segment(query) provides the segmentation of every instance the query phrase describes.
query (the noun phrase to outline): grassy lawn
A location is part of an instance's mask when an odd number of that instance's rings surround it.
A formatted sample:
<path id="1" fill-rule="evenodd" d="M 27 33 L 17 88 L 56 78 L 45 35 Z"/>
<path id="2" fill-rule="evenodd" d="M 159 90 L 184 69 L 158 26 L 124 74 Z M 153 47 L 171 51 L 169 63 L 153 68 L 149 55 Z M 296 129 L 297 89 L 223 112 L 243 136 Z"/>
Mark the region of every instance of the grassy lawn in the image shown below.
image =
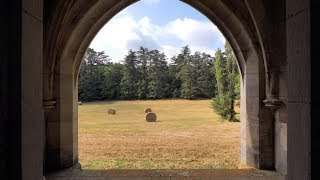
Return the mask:
<path id="1" fill-rule="evenodd" d="M 159 100 L 153 101 L 149 100 L 147 101 L 112 101 L 85 103 L 79 107 L 79 158 L 83 169 L 213 169 L 221 169 L 219 168 L 233 169 L 237 168 L 240 162 L 240 122 L 229 122 L 221 121 L 218 115 L 214 113 L 210 107 L 211 100 Z M 144 109 L 149 106 L 157 115 L 157 122 L 146 122 Z M 116 115 L 108 115 L 106 111 L 110 108 L 115 108 L 117 111 Z"/>

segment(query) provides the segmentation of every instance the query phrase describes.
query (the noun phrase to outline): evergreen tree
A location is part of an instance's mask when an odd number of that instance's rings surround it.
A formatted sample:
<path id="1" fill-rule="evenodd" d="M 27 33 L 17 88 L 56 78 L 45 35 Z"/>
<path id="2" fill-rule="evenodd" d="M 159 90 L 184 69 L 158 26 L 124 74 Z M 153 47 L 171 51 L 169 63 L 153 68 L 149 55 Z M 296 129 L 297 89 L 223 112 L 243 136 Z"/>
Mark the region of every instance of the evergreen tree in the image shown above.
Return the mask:
<path id="1" fill-rule="evenodd" d="M 223 54 L 219 48 L 215 55 L 214 68 L 214 73 L 216 81 L 216 95 L 212 103 L 212 108 L 220 115 L 225 119 L 227 119 L 230 121 L 235 121 L 235 115 L 236 113 L 234 109 L 234 102 L 239 93 L 237 87 L 239 84 L 239 71 L 236 63 L 236 59 L 231 48 L 230 44 L 227 42 L 225 45 L 225 58 Z"/>
<path id="2" fill-rule="evenodd" d="M 184 67 L 181 71 L 181 78 L 182 82 L 181 87 L 181 97 L 188 99 L 195 99 L 197 95 L 197 78 L 196 71 L 197 61 L 194 56 L 189 55 L 185 60 L 186 62 Z"/>
<path id="3" fill-rule="evenodd" d="M 229 101 L 229 109 L 228 107 L 229 113 L 228 111 L 230 121 L 234 120 L 234 117 L 236 113 L 234 109 L 234 106 L 235 100 L 240 92 L 236 92 L 239 91 L 239 88 L 235 87 L 240 84 L 238 83 L 240 78 L 239 76 L 239 72 L 235 56 L 229 43 L 227 42 L 226 41 L 225 48 L 225 52 L 227 68 L 227 72 L 228 78 L 227 76 L 228 82 L 227 86 L 228 84 L 227 94 Z"/>
<path id="4" fill-rule="evenodd" d="M 180 54 L 179 53 L 176 59 L 175 57 L 175 63 L 177 67 L 177 80 L 181 82 L 180 97 L 188 99 L 194 99 L 195 97 L 195 86 L 196 80 L 194 68 L 195 63 L 193 62 L 195 61 L 194 57 L 192 57 L 190 48 L 188 46 L 184 46 L 186 47 L 183 47 Z"/>
<path id="5" fill-rule="evenodd" d="M 120 95 L 121 89 L 120 84 L 122 77 L 122 65 L 118 63 L 111 63 L 106 66 L 104 66 L 103 71 L 103 79 L 101 91 L 101 96 L 105 99 L 113 100 L 114 99 L 120 99 Z"/>
<path id="6" fill-rule="evenodd" d="M 108 57 L 104 52 L 97 52 L 93 49 L 89 48 L 86 53 L 79 73 L 79 100 L 84 101 L 123 99 L 141 99 L 180 98 L 192 99 L 213 97 L 215 87 L 215 80 L 212 69 L 214 65 L 212 57 L 208 54 L 197 52 L 192 56 L 189 46 L 185 46 L 177 56 L 172 57 L 172 63 L 168 65 L 164 53 L 157 50 L 151 50 L 142 47 L 137 51 L 129 51 L 123 62 L 119 63 L 112 63 Z"/>
<path id="7" fill-rule="evenodd" d="M 151 99 L 158 99 L 163 98 L 165 97 L 165 93 L 167 89 L 168 84 L 166 83 L 167 67 L 166 57 L 165 57 L 164 53 L 160 53 L 158 50 L 154 50 L 150 51 L 150 59 L 151 57 L 150 69 L 148 79 L 148 92 L 147 97 Z"/>
<path id="8" fill-rule="evenodd" d="M 89 47 L 85 55 L 84 60 L 82 63 L 79 75 L 79 87 L 78 85 L 79 98 L 80 100 L 87 101 L 101 100 L 104 98 L 101 96 L 101 92 L 103 77 L 103 71 L 102 66 L 106 65 L 110 60 L 106 54 L 102 51 L 103 52 L 97 52 L 90 48 Z"/>
<path id="9" fill-rule="evenodd" d="M 146 48 L 140 47 L 140 48 L 137 53 L 137 58 L 139 78 L 138 83 L 137 95 L 139 99 L 146 99 L 148 91 L 148 78 L 147 80 L 148 74 L 148 69 L 150 65 L 150 54 L 148 49 Z"/>
<path id="10" fill-rule="evenodd" d="M 196 79 L 196 83 L 195 90 L 197 99 L 198 98 L 210 98 L 214 97 L 214 75 L 212 70 L 213 62 L 213 58 L 209 55 L 205 53 L 195 52 L 194 56 L 195 62 L 195 67 L 194 65 Z"/>
<path id="11" fill-rule="evenodd" d="M 168 86 L 166 93 L 166 97 L 176 98 L 180 98 L 181 81 L 178 77 L 177 75 L 178 73 L 178 69 L 176 64 L 173 63 L 169 65 L 168 68 L 167 82 Z M 172 61 L 175 62 L 175 57 L 174 58 L 173 56 Z"/>
<path id="12" fill-rule="evenodd" d="M 138 75 L 137 66 L 137 59 L 136 52 L 130 50 L 128 54 L 125 58 L 124 64 L 123 67 L 123 76 L 121 80 L 121 97 L 124 99 L 135 99 L 138 97 L 137 94 Z"/>
<path id="13" fill-rule="evenodd" d="M 231 104 L 227 101 L 229 101 L 227 94 L 227 75 L 225 59 L 221 50 L 219 49 L 218 49 L 215 54 L 214 65 L 214 72 L 216 80 L 216 95 L 213 100 L 212 105 L 213 109 L 220 115 L 223 117 L 221 118 L 227 119 L 229 114 L 228 104 Z"/>

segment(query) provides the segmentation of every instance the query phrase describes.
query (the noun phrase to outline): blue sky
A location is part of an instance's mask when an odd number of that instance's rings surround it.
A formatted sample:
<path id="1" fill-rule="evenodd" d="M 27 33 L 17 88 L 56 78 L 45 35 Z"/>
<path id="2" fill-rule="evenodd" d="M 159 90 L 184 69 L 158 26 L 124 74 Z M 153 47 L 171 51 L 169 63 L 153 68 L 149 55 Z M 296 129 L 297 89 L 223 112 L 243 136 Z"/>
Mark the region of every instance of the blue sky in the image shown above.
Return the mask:
<path id="1" fill-rule="evenodd" d="M 197 51 L 205 52 L 209 54 L 213 55 L 218 48 L 223 49 L 225 41 L 223 36 L 214 24 L 210 22 L 207 18 L 195 9 L 188 5 L 178 0 L 142 0 L 125 9 L 112 18 L 99 32 L 93 40 L 90 47 L 95 49 L 97 51 L 104 51 L 111 58 L 113 62 L 117 62 L 123 60 L 129 49 L 136 50 L 141 46 L 151 49 L 157 49 L 165 53 L 168 59 L 180 52 L 182 47 L 188 45 L 193 53 Z"/>

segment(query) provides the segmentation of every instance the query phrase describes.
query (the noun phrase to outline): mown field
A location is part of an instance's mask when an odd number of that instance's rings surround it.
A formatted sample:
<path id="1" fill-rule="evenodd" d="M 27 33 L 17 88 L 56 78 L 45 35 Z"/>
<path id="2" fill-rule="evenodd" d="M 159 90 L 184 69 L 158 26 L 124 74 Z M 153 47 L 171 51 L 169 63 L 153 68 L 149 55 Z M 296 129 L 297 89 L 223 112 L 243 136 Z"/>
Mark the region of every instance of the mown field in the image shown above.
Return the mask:
<path id="1" fill-rule="evenodd" d="M 150 101 L 112 101 L 85 103 L 79 106 L 79 160 L 83 169 L 222 169 L 237 169 L 240 162 L 240 122 L 231 122 L 221 121 L 218 115 L 214 113 L 210 106 L 211 100 L 158 100 Z M 157 115 L 157 122 L 146 122 L 144 109 L 149 106 Z M 117 111 L 116 115 L 107 115 L 107 110 L 114 107 Z"/>

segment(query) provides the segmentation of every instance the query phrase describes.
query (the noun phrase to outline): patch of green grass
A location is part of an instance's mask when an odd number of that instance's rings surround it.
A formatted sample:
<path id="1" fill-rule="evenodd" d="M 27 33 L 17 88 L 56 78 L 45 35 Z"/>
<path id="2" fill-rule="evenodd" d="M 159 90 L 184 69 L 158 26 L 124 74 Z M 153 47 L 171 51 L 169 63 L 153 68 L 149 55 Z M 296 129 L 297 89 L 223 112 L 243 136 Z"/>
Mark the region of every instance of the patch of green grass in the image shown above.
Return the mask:
<path id="1" fill-rule="evenodd" d="M 146 159 L 138 158 L 140 159 L 131 158 L 118 157 L 114 158 L 95 158 L 87 160 L 86 164 L 82 164 L 88 169 L 92 169 L 96 170 L 101 169 L 114 169 L 115 166 L 118 169 L 174 169 L 178 169 L 182 166 L 187 167 L 194 169 L 230 169 L 235 168 L 232 162 L 229 162 L 225 160 L 221 160 L 221 163 L 217 164 L 213 164 L 209 163 L 204 159 Z"/>

